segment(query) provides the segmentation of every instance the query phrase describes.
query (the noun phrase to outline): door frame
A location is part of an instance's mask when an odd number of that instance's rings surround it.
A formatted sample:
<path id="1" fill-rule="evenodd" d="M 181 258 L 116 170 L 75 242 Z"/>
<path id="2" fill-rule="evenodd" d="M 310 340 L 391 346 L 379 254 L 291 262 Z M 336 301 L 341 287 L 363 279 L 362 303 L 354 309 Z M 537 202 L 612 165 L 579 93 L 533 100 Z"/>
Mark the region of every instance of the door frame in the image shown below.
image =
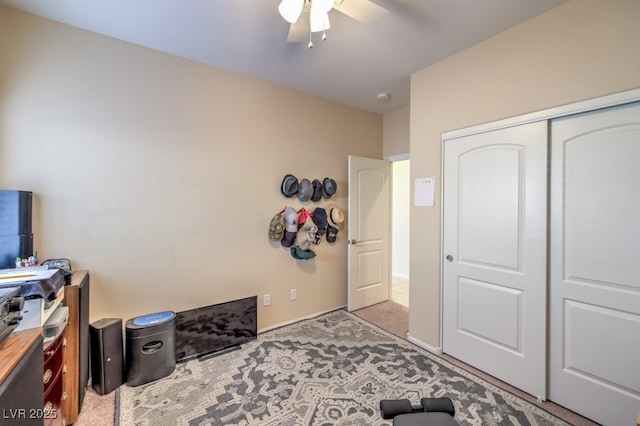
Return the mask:
<path id="1" fill-rule="evenodd" d="M 446 141 L 459 138 L 498 130 L 534 122 L 543 121 L 551 122 L 553 120 L 572 115 L 605 109 L 611 107 L 617 107 L 636 102 L 640 102 L 640 88 L 626 91 L 548 109 L 492 122 L 451 131 L 441 133 L 441 170 L 444 171 L 445 163 L 444 153 Z M 441 229 L 440 266 L 440 305 L 441 309 L 440 316 L 440 347 L 443 347 L 444 329 L 444 261 L 444 203 L 441 201 L 440 224 Z M 548 322 L 550 319 L 550 308 L 552 301 L 547 297 L 545 314 Z M 550 351 L 550 335 L 547 327 L 546 342 L 547 346 L 545 349 L 548 359 Z M 548 278 L 546 282 L 548 296 L 550 293 L 549 264 L 546 273 Z M 442 173 L 440 186 L 442 197 L 444 197 L 444 173 Z M 549 361 L 547 359 L 547 369 L 544 374 L 548 377 L 551 373 Z M 546 380 L 547 394 L 549 393 L 550 380 Z"/>
<path id="2" fill-rule="evenodd" d="M 491 122 L 441 133 L 441 171 L 444 170 L 444 141 L 474 134 L 483 133 L 537 121 L 554 119 L 570 115 L 616 106 L 640 101 L 640 88 L 616 93 L 547 109 Z M 443 298 L 444 284 L 444 276 L 443 272 L 444 262 L 444 203 L 440 202 L 440 269 L 439 273 L 440 287 L 440 336 L 439 347 L 442 348 L 444 329 L 443 325 L 444 313 L 444 302 Z M 441 173 L 440 186 L 440 193 L 443 198 L 444 182 Z"/>
<path id="3" fill-rule="evenodd" d="M 441 145 L 446 140 L 505 128 L 537 121 L 548 120 L 599 109 L 621 105 L 636 102 L 640 100 L 640 88 L 603 96 L 597 98 L 564 105 L 526 114 L 516 116 L 504 119 L 445 132 L 441 134 Z"/>
<path id="4" fill-rule="evenodd" d="M 385 156 L 381 159 L 391 163 L 390 176 L 391 181 L 390 184 L 390 202 L 392 202 L 393 196 L 393 170 L 392 163 L 399 161 L 411 160 L 410 153 L 404 153 L 400 154 Z M 392 209 L 391 207 L 389 224 L 390 236 L 390 248 L 389 263 L 388 267 L 390 272 L 390 279 L 389 288 L 390 292 L 389 296 L 389 300 L 391 300 L 392 285 L 392 272 L 393 274 L 392 265 L 392 254 L 393 240 L 394 236 L 392 224 Z M 411 286 L 410 281 L 409 283 L 409 289 Z M 348 281 L 347 283 L 348 287 L 349 285 Z M 346 290 L 349 291 L 349 288 Z"/>
<path id="5" fill-rule="evenodd" d="M 398 237 L 393 228 L 394 214 L 393 215 L 394 208 L 393 203 L 396 178 L 394 176 L 394 163 L 402 161 L 409 161 L 409 168 L 411 163 L 410 153 L 404 153 L 406 154 L 401 154 L 386 156 L 383 159 L 390 162 L 391 169 L 390 174 L 391 180 L 391 184 L 390 188 L 391 192 L 390 197 L 391 204 L 390 217 L 390 243 L 391 247 L 389 268 L 391 276 L 390 280 L 390 296 L 389 300 L 393 300 L 393 257 L 394 255 L 393 250 L 395 239 Z M 408 208 L 410 217 L 411 206 L 412 208 L 411 197 L 411 176 L 409 176 L 408 188 L 409 192 L 409 204 Z M 409 270 L 410 268 L 410 228 L 409 231 L 409 238 L 407 250 L 409 254 Z M 411 284 L 410 277 L 410 271 L 409 273 L 409 293 L 410 291 Z M 409 298 L 409 310 L 411 304 Z"/>
<path id="6" fill-rule="evenodd" d="M 391 162 L 387 160 L 348 155 L 348 193 L 347 242 L 348 246 L 347 253 L 348 258 L 347 271 L 347 308 L 350 312 L 389 300 L 391 293 L 391 189 Z M 360 241 L 362 236 L 355 233 L 353 224 L 357 223 L 359 229 L 362 215 L 360 208 L 354 208 L 359 204 L 360 196 L 354 197 L 355 192 L 360 190 L 359 185 L 354 185 L 354 175 L 360 183 L 359 170 L 378 170 L 386 168 L 382 189 L 386 189 L 386 195 L 381 202 L 382 211 L 379 223 L 383 227 L 379 239 Z M 361 250 L 365 250 L 364 264 L 369 265 L 366 270 L 371 271 L 371 261 L 368 257 L 377 253 L 382 254 L 382 260 L 381 282 L 372 282 L 363 287 L 359 287 L 360 269 L 359 258 L 358 254 Z M 365 274 L 365 281 L 375 277 Z M 356 161 L 362 164 L 355 165 Z M 371 225 L 371 219 L 367 222 Z"/>

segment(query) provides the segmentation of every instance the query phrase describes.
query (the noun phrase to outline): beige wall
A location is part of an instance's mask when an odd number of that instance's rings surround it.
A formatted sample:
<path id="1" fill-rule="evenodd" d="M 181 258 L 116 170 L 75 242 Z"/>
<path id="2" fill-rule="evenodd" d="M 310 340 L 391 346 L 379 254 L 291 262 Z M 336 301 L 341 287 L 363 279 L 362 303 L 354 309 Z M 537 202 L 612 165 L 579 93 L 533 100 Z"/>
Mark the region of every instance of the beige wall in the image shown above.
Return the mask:
<path id="1" fill-rule="evenodd" d="M 382 117 L 278 86 L 0 7 L 0 188 L 33 190 L 35 244 L 40 258 L 69 257 L 74 268 L 91 270 L 91 320 L 107 317 L 129 317 L 164 310 L 177 311 L 252 295 L 271 294 L 272 307 L 259 307 L 259 329 L 346 305 L 346 232 L 344 228 L 335 245 L 322 242 L 313 261 L 296 261 L 278 244 L 270 242 L 267 231 L 272 216 L 288 204 L 301 205 L 282 196 L 279 190 L 284 173 L 311 178 L 334 177 L 339 190 L 331 201 L 346 207 L 347 155 L 382 158 Z M 289 288 L 297 288 L 297 301 L 289 301 Z"/>
<path id="2" fill-rule="evenodd" d="M 638 48 L 640 37 L 640 2 L 636 0 L 574 0 L 515 27 L 462 52 L 414 74 L 411 80 L 411 179 L 423 176 L 438 176 L 435 208 L 411 208 L 411 302 L 409 332 L 415 338 L 433 347 L 440 347 L 440 235 L 441 133 L 452 130 L 640 87 L 640 56 Z"/>
<path id="3" fill-rule="evenodd" d="M 408 157 L 410 150 L 410 135 L 409 130 L 410 108 L 406 107 L 392 112 L 388 113 L 383 116 L 383 155 L 385 159 L 401 157 Z"/>

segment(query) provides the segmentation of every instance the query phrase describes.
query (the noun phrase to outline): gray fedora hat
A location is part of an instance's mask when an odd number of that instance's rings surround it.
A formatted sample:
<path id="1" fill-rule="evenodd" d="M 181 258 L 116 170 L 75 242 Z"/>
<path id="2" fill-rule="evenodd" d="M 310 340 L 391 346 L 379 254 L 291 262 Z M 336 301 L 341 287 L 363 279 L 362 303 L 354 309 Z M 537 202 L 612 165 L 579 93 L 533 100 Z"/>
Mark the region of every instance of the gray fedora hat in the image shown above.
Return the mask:
<path id="1" fill-rule="evenodd" d="M 313 192 L 311 199 L 311 201 L 316 202 L 320 201 L 322 199 L 323 193 L 323 186 L 321 182 L 317 179 L 312 180 Z"/>
<path id="2" fill-rule="evenodd" d="M 335 180 L 327 177 L 325 177 L 323 181 L 323 190 L 325 198 L 330 198 L 336 193 L 337 187 Z"/>
<path id="3" fill-rule="evenodd" d="M 302 202 L 308 202 L 311 198 L 313 194 L 313 185 L 308 179 L 304 178 L 299 182 L 298 191 L 298 199 Z"/>
<path id="4" fill-rule="evenodd" d="M 291 174 L 287 174 L 283 179 L 281 189 L 282 194 L 289 198 L 294 197 L 297 193 L 299 188 L 299 184 L 297 178 Z"/>

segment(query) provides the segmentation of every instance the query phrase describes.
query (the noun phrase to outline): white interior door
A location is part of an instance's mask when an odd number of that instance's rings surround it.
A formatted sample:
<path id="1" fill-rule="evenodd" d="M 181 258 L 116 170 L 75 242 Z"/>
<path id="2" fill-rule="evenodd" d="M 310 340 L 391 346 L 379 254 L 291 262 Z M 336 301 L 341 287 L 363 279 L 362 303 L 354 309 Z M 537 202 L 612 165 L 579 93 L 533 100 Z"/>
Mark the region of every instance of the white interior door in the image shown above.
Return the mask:
<path id="1" fill-rule="evenodd" d="M 390 161 L 349 156 L 348 210 L 348 310 L 351 311 L 388 300 L 390 295 Z"/>
<path id="2" fill-rule="evenodd" d="M 546 397 L 546 293 L 547 139 L 547 122 L 536 122 L 515 127 L 444 141 L 443 241 L 443 351 L 542 399 Z"/>
<path id="3" fill-rule="evenodd" d="M 634 425 L 640 408 L 640 103 L 560 119 L 552 121 L 551 191 L 550 326 L 550 399 L 605 425 Z"/>

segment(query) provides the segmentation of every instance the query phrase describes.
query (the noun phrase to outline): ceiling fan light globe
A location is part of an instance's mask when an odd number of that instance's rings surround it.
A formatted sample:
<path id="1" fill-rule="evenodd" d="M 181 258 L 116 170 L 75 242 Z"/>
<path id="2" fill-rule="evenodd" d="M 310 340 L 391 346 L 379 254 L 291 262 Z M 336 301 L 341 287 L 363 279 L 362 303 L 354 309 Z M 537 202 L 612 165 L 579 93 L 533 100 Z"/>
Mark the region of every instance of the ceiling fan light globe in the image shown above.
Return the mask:
<path id="1" fill-rule="evenodd" d="M 314 8 L 312 8 L 310 14 L 310 26 L 311 32 L 317 32 L 324 31 L 330 29 L 330 25 L 329 18 L 327 13 L 320 10 L 314 12 Z"/>
<path id="2" fill-rule="evenodd" d="M 288 22 L 292 24 L 296 23 L 300 16 L 304 5 L 304 0 L 282 0 L 278 8 L 279 12 L 284 19 Z"/>

